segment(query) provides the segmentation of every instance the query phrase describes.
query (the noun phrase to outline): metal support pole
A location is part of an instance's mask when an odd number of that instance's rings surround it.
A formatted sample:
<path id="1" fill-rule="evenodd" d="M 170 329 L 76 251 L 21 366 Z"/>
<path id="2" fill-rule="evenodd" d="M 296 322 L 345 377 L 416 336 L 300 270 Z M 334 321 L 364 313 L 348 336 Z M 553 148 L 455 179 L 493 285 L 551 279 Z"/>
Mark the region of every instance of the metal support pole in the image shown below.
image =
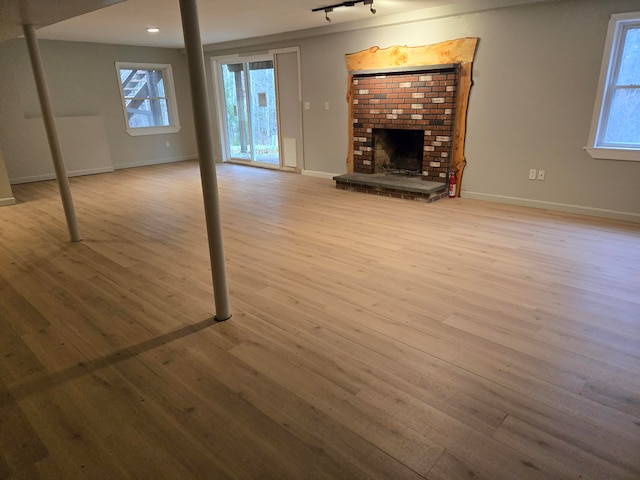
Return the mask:
<path id="1" fill-rule="evenodd" d="M 211 132 L 210 118 L 203 53 L 196 0 L 180 0 L 180 5 L 185 46 L 189 70 L 194 119 L 202 185 L 212 273 L 216 312 L 215 319 L 221 321 L 226 320 L 231 317 L 229 306 L 229 300 L 223 244 L 222 229 L 219 204 L 218 190 Z"/>
<path id="2" fill-rule="evenodd" d="M 54 115 L 44 72 L 39 46 L 33 25 L 23 25 L 23 31 L 26 39 L 38 94 L 45 128 L 58 184 L 71 241 L 76 242 L 81 240 L 81 238 L 72 198 L 68 179 L 56 126 Z"/>

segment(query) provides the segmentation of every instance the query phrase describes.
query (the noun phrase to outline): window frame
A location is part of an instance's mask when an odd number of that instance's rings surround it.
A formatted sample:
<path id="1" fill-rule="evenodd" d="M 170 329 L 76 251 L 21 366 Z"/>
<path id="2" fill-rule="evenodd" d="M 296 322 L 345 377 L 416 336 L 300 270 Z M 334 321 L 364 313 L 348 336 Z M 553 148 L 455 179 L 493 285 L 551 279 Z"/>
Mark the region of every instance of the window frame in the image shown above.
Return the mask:
<path id="1" fill-rule="evenodd" d="M 138 62 L 115 62 L 115 67 L 119 90 L 126 133 L 132 136 L 138 136 L 175 133 L 179 132 L 181 128 L 179 119 L 172 68 L 171 64 L 144 63 Z M 170 124 L 166 126 L 138 127 L 131 127 L 129 121 L 125 100 L 125 96 L 120 73 L 120 69 L 151 70 L 161 70 L 164 87 L 167 106 Z"/>
<path id="2" fill-rule="evenodd" d="M 610 19 L 607 33 L 594 109 L 589 136 L 588 144 L 584 149 L 593 158 L 598 159 L 632 161 L 640 161 L 640 146 L 636 148 L 624 146 L 603 145 L 602 140 L 604 133 L 605 121 L 608 116 L 612 95 L 611 90 L 617 88 L 611 84 L 617 75 L 624 46 L 624 39 L 623 34 L 630 25 L 640 24 L 640 12 L 628 12 L 630 13 L 613 14 Z"/>

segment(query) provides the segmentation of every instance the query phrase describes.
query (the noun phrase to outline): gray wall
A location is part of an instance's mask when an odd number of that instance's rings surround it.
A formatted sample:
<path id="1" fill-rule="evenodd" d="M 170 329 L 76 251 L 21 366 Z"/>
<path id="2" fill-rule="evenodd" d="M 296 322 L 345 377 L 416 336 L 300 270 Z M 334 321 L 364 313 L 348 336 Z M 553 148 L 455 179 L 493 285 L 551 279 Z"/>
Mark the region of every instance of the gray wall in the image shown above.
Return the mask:
<path id="1" fill-rule="evenodd" d="M 640 9 L 637 0 L 562 0 L 429 20 L 416 18 L 396 25 L 380 25 L 382 17 L 375 18 L 369 26 L 361 22 L 356 30 L 306 37 L 296 34 L 207 47 L 207 69 L 210 56 L 233 53 L 264 52 L 270 48 L 296 46 L 301 48 L 302 100 L 311 103 L 311 109 L 303 111 L 304 171 L 328 175 L 346 172 L 347 141 L 347 75 L 343 55 L 375 46 L 423 45 L 466 36 L 480 37 L 469 108 L 466 156 L 468 161 L 461 196 L 640 221 L 640 162 L 593 160 L 582 148 L 587 142 L 609 15 Z M 99 116 L 103 121 L 109 153 L 115 168 L 196 156 L 185 59 L 177 50 L 43 41 L 41 46 L 58 116 Z M 131 138 L 125 132 L 113 64 L 116 60 L 169 63 L 174 65 L 182 130 L 179 134 Z M 22 161 L 7 144 L 13 144 L 12 122 L 31 118 L 38 110 L 24 42 L 17 40 L 0 45 L 0 96 L 3 105 L 0 120 L 0 145 L 11 177 L 12 167 Z M 546 181 L 528 181 L 529 168 L 546 169 Z M 214 138 L 217 138 L 217 116 L 213 115 Z"/>
<path id="2" fill-rule="evenodd" d="M 469 107 L 466 152 L 468 163 L 462 186 L 462 196 L 629 219 L 640 221 L 640 162 L 593 160 L 582 148 L 587 142 L 599 75 L 605 37 L 610 14 L 638 9 L 638 1 L 593 0 L 545 3 L 407 24 L 369 29 L 301 40 L 303 92 L 303 100 L 312 102 L 312 110 L 304 112 L 305 169 L 335 173 L 346 172 L 347 138 L 346 74 L 344 54 L 365 49 L 371 46 L 421 45 L 467 36 L 480 37 L 473 75 L 474 82 Z M 529 181 L 529 168 L 546 169 L 546 181 Z M 330 102 L 331 110 L 323 110 L 324 101 Z"/>
<path id="3" fill-rule="evenodd" d="M 306 171 L 337 174 L 346 172 L 347 140 L 347 75 L 343 55 L 375 46 L 423 45 L 466 36 L 480 37 L 473 73 L 474 85 L 471 92 L 468 120 L 466 154 L 468 162 L 462 186 L 462 197 L 489 200 L 640 221 L 640 162 L 593 160 L 582 148 L 587 143 L 608 22 L 611 14 L 639 10 L 636 0 L 567 0 L 520 6 L 432 20 L 417 19 L 397 25 L 374 26 L 341 33 L 289 40 L 288 45 L 300 45 L 301 51 L 303 101 L 311 102 L 311 110 L 304 110 L 304 167 Z M 546 170 L 546 181 L 530 181 L 527 176 L 530 168 Z M 252 51 L 245 41 L 237 52 Z M 272 45 L 262 43 L 253 48 L 262 51 Z M 329 102 L 330 110 L 324 110 L 324 102 Z M 234 51 L 227 43 L 224 52 Z M 217 46 L 209 46 L 212 55 Z"/>
<path id="4" fill-rule="evenodd" d="M 193 158 L 196 156 L 195 138 L 186 64 L 186 58 L 178 50 L 84 43 L 47 41 L 40 41 L 41 53 L 60 134 L 67 168 L 71 174 L 93 173 L 113 169 Z M 7 169 L 12 182 L 52 178 L 53 170 L 40 117 L 39 105 L 25 41 L 19 38 L 0 45 L 0 98 L 2 102 L 2 114 L 0 118 L 0 146 L 4 152 Z M 173 134 L 132 137 L 126 133 L 115 67 L 115 61 L 172 64 L 182 131 Z"/>

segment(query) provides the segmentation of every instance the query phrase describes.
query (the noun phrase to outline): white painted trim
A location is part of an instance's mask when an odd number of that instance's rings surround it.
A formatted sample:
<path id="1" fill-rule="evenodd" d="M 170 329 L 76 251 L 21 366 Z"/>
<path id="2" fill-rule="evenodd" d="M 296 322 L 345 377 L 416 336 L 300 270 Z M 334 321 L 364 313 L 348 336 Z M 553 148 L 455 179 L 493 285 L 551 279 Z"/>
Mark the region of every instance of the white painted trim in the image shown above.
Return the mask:
<path id="1" fill-rule="evenodd" d="M 333 180 L 333 177 L 340 175 L 341 174 L 336 173 L 332 173 L 316 171 L 302 169 L 302 175 L 310 176 L 313 177 L 324 178 Z"/>
<path id="2" fill-rule="evenodd" d="M 105 166 L 103 167 L 98 167 L 90 169 L 74 170 L 69 172 L 69 176 L 73 177 L 77 176 L 94 175 L 92 174 L 108 173 L 114 171 L 114 166 Z"/>
<path id="3" fill-rule="evenodd" d="M 37 182 L 42 181 L 54 180 L 56 178 L 55 174 L 51 173 L 49 174 L 45 174 L 32 176 L 20 177 L 10 179 L 11 186 L 12 185 Z"/>
<path id="4" fill-rule="evenodd" d="M 140 162 L 136 162 L 124 164 L 114 165 L 114 169 L 117 170 L 131 168 L 160 164 L 173 163 L 182 161 L 191 160 L 198 158 L 194 155 L 191 156 L 173 157 L 161 159 L 156 159 L 148 160 Z"/>
<path id="5" fill-rule="evenodd" d="M 55 173 L 49 173 L 45 174 L 25 177 L 20 177 L 11 179 L 10 184 L 19 184 L 28 183 L 51 180 L 56 179 Z M 68 177 L 73 177 L 105 173 L 113 172 L 114 168 L 110 166 L 106 167 L 99 167 L 90 169 L 67 171 Z"/>
<path id="6" fill-rule="evenodd" d="M 626 221 L 640 223 L 640 213 L 630 212 L 625 212 L 598 208 L 544 201 L 522 198 L 473 192 L 463 190 L 460 197 L 471 199 L 487 201 L 522 206 L 585 215 Z"/>
<path id="7" fill-rule="evenodd" d="M 583 147 L 586 152 L 594 159 L 612 160 L 631 161 L 640 161 L 640 150 L 634 150 L 619 148 L 611 148 L 589 147 Z"/>
<path id="8" fill-rule="evenodd" d="M 299 47 L 297 46 L 293 46 L 289 47 L 277 48 L 268 50 L 268 53 L 276 55 L 277 54 L 294 53 L 299 52 Z"/>
<path id="9" fill-rule="evenodd" d="M 133 137 L 142 136 L 153 135 L 172 134 L 177 133 L 181 130 L 181 126 L 167 126 L 163 127 L 145 127 L 127 128 L 126 131 L 127 134 Z"/>
<path id="10" fill-rule="evenodd" d="M 8 197 L 4 198 L 0 198 L 0 207 L 3 206 L 7 206 L 16 204 L 16 200 L 15 197 Z"/>
<path id="11" fill-rule="evenodd" d="M 217 120 L 218 134 L 220 137 L 221 157 L 220 162 L 227 162 L 229 159 L 228 150 L 229 152 L 226 120 L 225 103 L 220 69 L 220 65 L 227 61 L 238 58 L 238 54 L 235 55 L 216 58 L 212 57 L 210 60 L 210 73 L 213 84 L 214 109 Z"/>

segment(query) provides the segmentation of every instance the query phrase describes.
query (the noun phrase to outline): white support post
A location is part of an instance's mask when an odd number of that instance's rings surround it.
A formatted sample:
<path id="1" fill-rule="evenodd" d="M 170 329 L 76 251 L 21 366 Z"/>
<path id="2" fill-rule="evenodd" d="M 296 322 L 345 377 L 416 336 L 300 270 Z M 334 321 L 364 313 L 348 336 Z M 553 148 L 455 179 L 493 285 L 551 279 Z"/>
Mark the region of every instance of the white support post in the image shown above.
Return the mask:
<path id="1" fill-rule="evenodd" d="M 23 26 L 23 31 L 26 39 L 38 94 L 45 128 L 58 184 L 71 241 L 76 242 L 80 241 L 81 237 L 75 212 L 68 179 L 56 126 L 53 110 L 50 98 L 38 43 L 34 26 L 29 24 Z"/>
<path id="2" fill-rule="evenodd" d="M 180 0 L 180 5 L 185 46 L 189 70 L 192 101 L 204 204 L 214 291 L 216 313 L 214 318 L 220 322 L 230 318 L 229 300 L 223 244 L 222 229 L 219 204 L 219 199 L 211 131 L 209 105 L 206 86 L 206 78 L 204 64 L 204 59 L 196 0 Z"/>

